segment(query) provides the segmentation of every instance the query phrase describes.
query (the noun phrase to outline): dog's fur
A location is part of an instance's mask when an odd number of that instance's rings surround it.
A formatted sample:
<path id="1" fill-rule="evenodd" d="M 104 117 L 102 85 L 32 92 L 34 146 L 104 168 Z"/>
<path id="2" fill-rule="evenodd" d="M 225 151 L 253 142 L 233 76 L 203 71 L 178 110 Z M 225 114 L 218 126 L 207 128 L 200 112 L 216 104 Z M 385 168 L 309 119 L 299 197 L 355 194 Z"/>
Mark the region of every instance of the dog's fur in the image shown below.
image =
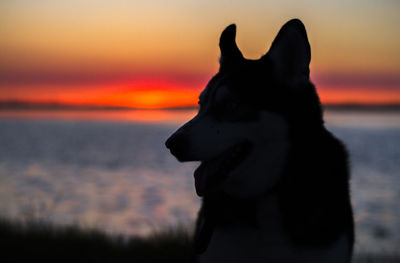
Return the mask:
<path id="1" fill-rule="evenodd" d="M 244 59 L 235 42 L 236 26 L 231 24 L 223 32 L 220 39 L 220 70 L 211 80 L 199 97 L 200 110 L 194 118 L 179 129 L 167 140 L 166 145 L 179 161 L 202 161 L 195 173 L 196 193 L 204 199 L 198 217 L 195 236 L 196 260 L 203 262 L 350 262 L 354 238 L 353 219 L 349 193 L 349 172 L 347 154 L 344 145 L 324 127 L 320 102 L 314 87 L 309 79 L 310 47 L 304 26 L 300 20 L 294 19 L 284 25 L 273 42 L 268 53 L 257 60 Z"/>

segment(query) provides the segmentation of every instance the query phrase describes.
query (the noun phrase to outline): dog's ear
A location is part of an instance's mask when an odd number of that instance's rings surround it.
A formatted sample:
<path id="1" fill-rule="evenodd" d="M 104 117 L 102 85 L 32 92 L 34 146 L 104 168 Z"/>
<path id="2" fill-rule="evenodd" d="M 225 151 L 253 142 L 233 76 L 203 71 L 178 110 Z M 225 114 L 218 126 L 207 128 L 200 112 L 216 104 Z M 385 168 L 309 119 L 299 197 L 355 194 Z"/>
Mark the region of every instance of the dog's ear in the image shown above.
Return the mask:
<path id="1" fill-rule="evenodd" d="M 235 40 L 236 34 L 236 26 L 235 24 L 231 24 L 223 31 L 220 37 L 220 40 L 219 45 L 221 53 L 220 62 L 221 67 L 224 66 L 229 65 L 233 65 L 240 62 L 240 61 L 244 59 L 242 54 L 237 45 Z"/>
<path id="2" fill-rule="evenodd" d="M 273 42 L 269 51 L 262 59 L 265 60 L 270 60 L 275 70 L 275 73 L 279 75 L 282 80 L 286 82 L 288 81 L 293 82 L 309 80 L 309 65 L 311 58 L 310 46 L 308 40 L 305 28 L 302 22 L 298 19 L 294 19 L 287 22 L 281 29 Z"/>

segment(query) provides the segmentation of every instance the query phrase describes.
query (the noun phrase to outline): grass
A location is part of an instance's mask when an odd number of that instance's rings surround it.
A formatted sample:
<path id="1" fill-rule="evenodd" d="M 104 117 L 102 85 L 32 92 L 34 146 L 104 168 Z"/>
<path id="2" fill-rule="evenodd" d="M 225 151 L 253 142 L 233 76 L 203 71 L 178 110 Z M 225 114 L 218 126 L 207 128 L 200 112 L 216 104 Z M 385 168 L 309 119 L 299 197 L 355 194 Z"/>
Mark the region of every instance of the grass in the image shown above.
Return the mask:
<path id="1" fill-rule="evenodd" d="M 191 235 L 188 228 L 181 226 L 155 231 L 147 237 L 134 237 L 110 236 L 96 229 L 86 229 L 76 226 L 70 226 L 58 227 L 42 221 L 18 222 L 12 222 L 5 220 L 0 220 L 0 262 L 29 262 L 39 260 L 43 263 L 50 262 L 144 262 L 150 263 L 155 262 L 193 262 Z M 353 263 L 391 263 L 400 262 L 400 254 L 372 254 L 365 253 L 354 256 Z"/>
<path id="2" fill-rule="evenodd" d="M 192 262 L 192 253 L 190 235 L 187 228 L 181 227 L 173 228 L 168 228 L 162 231 L 157 231 L 145 238 L 137 237 L 125 238 L 121 236 L 111 236 L 94 229 L 83 229 L 77 226 L 57 227 L 47 223 L 39 222 L 17 223 L 0 220 L 0 262 L 28 262 L 39 260 L 43 262 L 139 262 Z"/>

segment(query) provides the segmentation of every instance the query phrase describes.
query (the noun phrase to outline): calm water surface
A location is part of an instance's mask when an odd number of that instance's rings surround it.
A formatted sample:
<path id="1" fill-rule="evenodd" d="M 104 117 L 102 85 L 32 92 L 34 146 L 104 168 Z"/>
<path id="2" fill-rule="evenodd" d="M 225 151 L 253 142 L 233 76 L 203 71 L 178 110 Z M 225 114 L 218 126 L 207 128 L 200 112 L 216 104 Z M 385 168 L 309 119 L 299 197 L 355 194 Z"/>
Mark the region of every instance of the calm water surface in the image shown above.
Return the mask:
<path id="1" fill-rule="evenodd" d="M 64 111 L 60 112 L 48 111 L 29 112 L 13 111 L 0 111 L 0 216 L 19 219 L 30 218 L 44 219 L 60 224 L 77 223 L 86 226 L 96 226 L 111 233 L 146 234 L 153 229 L 178 223 L 192 224 L 201 203 L 194 190 L 193 171 L 198 163 L 178 163 L 164 146 L 165 139 L 181 124 L 194 115 L 194 111 L 118 111 L 92 112 Z M 372 250 L 392 250 L 400 247 L 400 113 L 333 112 L 327 111 L 326 115 L 327 125 L 331 131 L 345 142 L 351 154 L 352 178 L 352 200 L 354 206 L 357 230 L 357 248 Z"/>

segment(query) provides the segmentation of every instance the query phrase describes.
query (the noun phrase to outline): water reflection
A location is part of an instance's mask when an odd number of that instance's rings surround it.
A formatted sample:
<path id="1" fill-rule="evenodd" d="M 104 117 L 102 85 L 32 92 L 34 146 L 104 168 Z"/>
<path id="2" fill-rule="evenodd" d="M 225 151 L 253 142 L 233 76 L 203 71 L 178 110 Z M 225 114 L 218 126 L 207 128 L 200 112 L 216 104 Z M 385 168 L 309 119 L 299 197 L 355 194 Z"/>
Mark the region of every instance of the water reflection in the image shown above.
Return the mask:
<path id="1" fill-rule="evenodd" d="M 0 151 L 0 215 L 13 218 L 43 218 L 61 224 L 78 223 L 87 226 L 96 226 L 111 233 L 146 234 L 154 228 L 179 222 L 190 224 L 195 219 L 199 206 L 199 200 L 194 193 L 193 172 L 197 163 L 179 164 L 168 152 L 163 145 L 166 138 L 182 123 L 193 116 L 194 111 L 145 112 L 141 121 L 138 116 L 140 112 L 76 112 L 72 111 L 17 113 L 7 114 L 0 111 Z M 352 196 L 357 226 L 357 246 L 370 250 L 393 249 L 400 243 L 400 185 L 400 160 L 400 114 L 373 114 L 341 112 L 327 112 L 327 123 L 331 130 L 346 143 L 351 155 L 352 179 Z"/>

